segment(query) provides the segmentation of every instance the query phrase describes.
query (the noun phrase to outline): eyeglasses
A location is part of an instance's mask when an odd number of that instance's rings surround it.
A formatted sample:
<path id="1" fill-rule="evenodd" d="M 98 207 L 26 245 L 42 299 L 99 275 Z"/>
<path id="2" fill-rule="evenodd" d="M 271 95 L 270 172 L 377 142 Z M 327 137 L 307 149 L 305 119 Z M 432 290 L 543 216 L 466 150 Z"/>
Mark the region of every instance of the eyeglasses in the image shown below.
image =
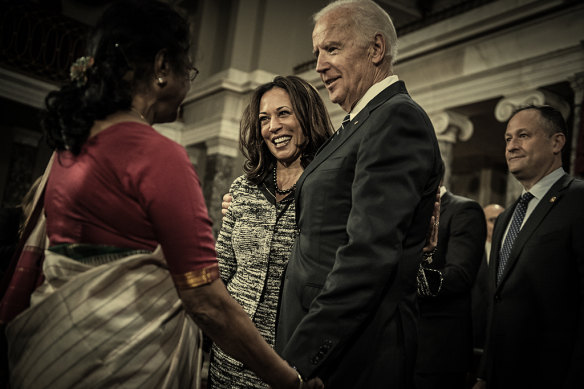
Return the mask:
<path id="1" fill-rule="evenodd" d="M 189 81 L 194 81 L 199 73 L 199 70 L 195 67 L 191 65 L 190 64 L 187 70 L 187 76 Z"/>

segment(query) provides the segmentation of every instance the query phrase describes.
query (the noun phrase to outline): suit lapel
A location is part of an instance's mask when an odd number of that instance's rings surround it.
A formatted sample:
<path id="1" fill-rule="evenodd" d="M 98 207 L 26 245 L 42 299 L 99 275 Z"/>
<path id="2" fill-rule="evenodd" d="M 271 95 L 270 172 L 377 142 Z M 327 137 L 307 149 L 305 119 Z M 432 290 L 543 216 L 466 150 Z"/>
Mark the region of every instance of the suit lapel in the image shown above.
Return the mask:
<path id="1" fill-rule="evenodd" d="M 562 194 L 566 188 L 573 179 L 566 174 L 555 183 L 540 201 L 519 232 L 515 241 L 503 273 L 501 280 L 497 289 L 504 283 L 509 274 L 513 269 L 525 245 L 553 207 L 561 201 Z"/>
<path id="2" fill-rule="evenodd" d="M 382 91 L 365 106 L 357 116 L 350 121 L 340 134 L 334 134 L 321 146 L 312 162 L 307 167 L 297 182 L 296 187 L 295 199 L 296 203 L 296 220 L 298 220 L 300 209 L 299 195 L 306 177 L 310 174 L 332 154 L 336 150 L 356 133 L 373 111 L 390 98 L 399 93 L 403 93 L 408 94 L 403 81 L 397 81 Z"/>

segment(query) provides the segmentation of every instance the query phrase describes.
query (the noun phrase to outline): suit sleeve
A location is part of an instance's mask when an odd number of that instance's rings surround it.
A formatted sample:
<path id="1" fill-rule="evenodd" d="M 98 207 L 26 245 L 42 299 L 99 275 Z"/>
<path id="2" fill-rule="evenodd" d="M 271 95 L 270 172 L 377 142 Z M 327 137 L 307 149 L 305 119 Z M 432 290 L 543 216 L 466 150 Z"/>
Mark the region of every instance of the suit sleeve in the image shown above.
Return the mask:
<path id="1" fill-rule="evenodd" d="M 573 243 L 573 250 L 575 257 L 579 279 L 579 292 L 580 296 L 579 303 L 579 322 L 578 331 L 576 335 L 574 351 L 571 364 L 568 378 L 564 387 L 568 388 L 573 387 L 577 387 L 584 384 L 584 352 L 584 238 L 584 211 L 582 206 L 579 206 L 580 214 L 575 219 L 572 228 L 572 234 L 571 239 Z M 584 188 L 580 187 L 579 194 L 584 194 Z"/>
<path id="2" fill-rule="evenodd" d="M 351 188 L 351 208 L 346 225 L 347 243 L 338 249 L 332 271 L 328 274 L 321 293 L 311 305 L 308 313 L 299 324 L 283 351 L 282 355 L 306 377 L 316 375 L 315 370 L 322 368 L 333 369 L 335 357 L 341 354 L 349 341 L 379 308 L 383 296 L 398 282 L 397 271 L 401 261 L 413 261 L 416 268 L 419 257 L 404 258 L 402 253 L 413 245 L 419 248 L 420 254 L 430 217 L 431 205 L 439 180 L 430 188 L 438 151 L 432 126 L 424 112 L 410 100 L 404 100 L 368 119 L 359 130 L 364 132 L 357 152 L 354 177 Z M 423 195 L 429 199 L 427 223 L 423 225 L 413 225 L 413 219 Z M 327 348 L 326 356 L 317 364 L 311 363 L 314 353 L 323 347 Z M 406 248 L 406 238 L 415 229 L 419 236 L 418 241 Z M 383 309 L 397 310 L 397 300 L 393 306 L 384 305 Z"/>
<path id="3" fill-rule="evenodd" d="M 489 263 L 487 267 L 486 285 L 487 291 L 487 307 L 486 305 L 487 317 L 485 339 L 483 355 L 481 356 L 477 372 L 477 377 L 483 379 L 487 379 L 487 371 L 489 367 L 490 342 L 489 340 L 490 334 L 489 327 L 492 316 L 492 304 L 495 287 L 494 281 L 495 282 L 498 263 L 498 256 L 497 249 L 501 246 L 498 244 L 502 239 L 503 234 L 508 222 L 510 215 L 515 207 L 515 205 L 509 207 L 500 215 L 496 219 L 493 230 L 491 250 Z"/>
<path id="4" fill-rule="evenodd" d="M 484 247 L 486 236 L 486 224 L 483 211 L 477 203 L 468 201 L 461 204 L 460 208 L 452 217 L 450 224 L 450 233 L 448 237 L 447 248 L 445 259 L 445 266 L 442 270 L 443 278 L 443 286 L 438 296 L 446 296 L 466 293 L 471 289 L 473 284 L 484 253 Z"/>

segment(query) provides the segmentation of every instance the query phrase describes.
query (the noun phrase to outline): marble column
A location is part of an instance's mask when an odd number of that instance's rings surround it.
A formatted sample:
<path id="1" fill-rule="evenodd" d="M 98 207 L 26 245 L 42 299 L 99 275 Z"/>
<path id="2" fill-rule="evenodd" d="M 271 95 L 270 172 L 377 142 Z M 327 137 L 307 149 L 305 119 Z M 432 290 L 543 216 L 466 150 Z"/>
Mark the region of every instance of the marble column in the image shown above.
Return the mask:
<path id="1" fill-rule="evenodd" d="M 213 223 L 213 230 L 215 237 L 217 237 L 222 223 L 221 204 L 223 195 L 228 192 L 234 177 L 238 175 L 236 171 L 239 167 L 237 160 L 238 154 L 237 143 L 232 140 L 217 138 L 206 141 L 206 153 L 204 165 L 204 175 L 202 179 L 203 192 L 210 217 Z"/>
<path id="2" fill-rule="evenodd" d="M 445 165 L 444 186 L 449 187 L 450 183 L 453 156 L 452 153 L 453 145 L 458 141 L 467 141 L 473 135 L 473 123 L 465 116 L 452 111 L 443 111 L 428 114 L 433 124 L 439 144 L 441 155 Z"/>
<path id="3" fill-rule="evenodd" d="M 495 108 L 495 116 L 498 121 L 505 122 L 509 120 L 516 109 L 528 105 L 549 105 L 559 110 L 566 121 L 570 113 L 570 105 L 560 97 L 546 90 L 528 90 L 505 96 L 499 101 Z M 505 206 L 511 205 L 521 194 L 523 188 L 515 178 L 509 173 L 507 179 L 506 202 Z"/>
<path id="4" fill-rule="evenodd" d="M 574 93 L 574 110 L 572 132 L 571 152 L 570 159 L 570 174 L 575 176 L 584 177 L 584 171 L 581 169 L 576 170 L 575 164 L 578 150 L 584 150 L 584 134 L 581 133 L 581 129 L 584 125 L 582 122 L 582 113 L 584 102 L 584 72 L 580 72 L 569 78 L 570 84 Z"/>

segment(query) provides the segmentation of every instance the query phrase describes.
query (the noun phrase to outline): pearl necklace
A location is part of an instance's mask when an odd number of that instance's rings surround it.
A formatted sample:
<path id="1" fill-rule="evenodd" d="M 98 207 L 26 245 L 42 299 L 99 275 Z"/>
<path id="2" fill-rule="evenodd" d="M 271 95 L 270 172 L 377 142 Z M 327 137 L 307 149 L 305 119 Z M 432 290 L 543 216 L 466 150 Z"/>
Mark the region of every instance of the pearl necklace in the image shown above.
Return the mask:
<path id="1" fill-rule="evenodd" d="M 286 195 L 294 191 L 296 187 L 296 183 L 295 182 L 293 186 L 288 189 L 284 190 L 282 190 L 278 188 L 277 179 L 277 168 L 278 167 L 274 166 L 274 171 L 273 176 L 274 180 L 275 188 L 276 193 L 282 195 Z"/>

